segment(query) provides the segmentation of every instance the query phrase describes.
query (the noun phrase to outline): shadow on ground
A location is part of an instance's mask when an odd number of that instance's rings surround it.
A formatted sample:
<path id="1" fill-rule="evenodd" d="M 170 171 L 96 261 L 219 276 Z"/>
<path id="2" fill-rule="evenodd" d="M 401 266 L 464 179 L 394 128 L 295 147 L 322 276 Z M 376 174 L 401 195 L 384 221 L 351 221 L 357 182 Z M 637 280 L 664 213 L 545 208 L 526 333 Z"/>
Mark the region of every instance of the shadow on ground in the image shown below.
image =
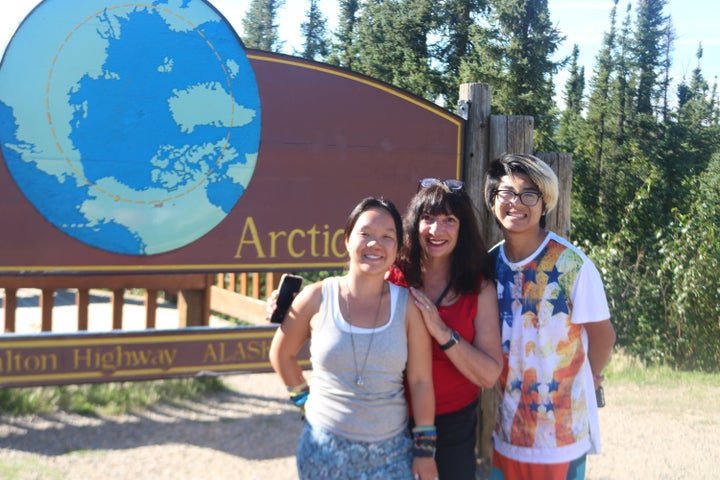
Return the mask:
<path id="1" fill-rule="evenodd" d="M 162 403 L 133 414 L 104 418 L 64 413 L 26 417 L 0 417 L 0 442 L 0 447 L 48 456 L 58 456 L 77 451 L 110 450 L 127 450 L 151 445 L 184 444 L 213 449 L 252 460 L 260 460 L 294 456 L 296 443 L 302 424 L 299 412 L 288 409 L 287 402 L 276 397 L 226 391 L 196 399 Z"/>

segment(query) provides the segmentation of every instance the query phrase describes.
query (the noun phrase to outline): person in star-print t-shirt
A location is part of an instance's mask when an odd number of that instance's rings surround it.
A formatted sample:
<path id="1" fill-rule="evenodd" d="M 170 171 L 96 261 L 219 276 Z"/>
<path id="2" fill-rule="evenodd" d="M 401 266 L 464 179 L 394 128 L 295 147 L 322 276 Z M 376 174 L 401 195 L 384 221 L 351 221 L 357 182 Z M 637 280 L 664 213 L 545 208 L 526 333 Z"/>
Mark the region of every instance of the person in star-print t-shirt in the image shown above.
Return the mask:
<path id="1" fill-rule="evenodd" d="M 485 200 L 502 231 L 504 240 L 490 250 L 495 259 L 497 292 L 500 315 L 504 368 L 499 380 L 501 395 L 493 439 L 494 445 L 492 479 L 510 479 L 575 480 L 584 478 L 586 454 L 600 452 L 598 413 L 595 392 L 602 382 L 602 372 L 610 357 L 615 340 L 603 284 L 598 270 L 586 255 L 566 240 L 545 228 L 545 215 L 557 205 L 558 181 L 552 169 L 540 159 L 528 154 L 508 154 L 491 163 L 485 178 L 484 192 Z"/>

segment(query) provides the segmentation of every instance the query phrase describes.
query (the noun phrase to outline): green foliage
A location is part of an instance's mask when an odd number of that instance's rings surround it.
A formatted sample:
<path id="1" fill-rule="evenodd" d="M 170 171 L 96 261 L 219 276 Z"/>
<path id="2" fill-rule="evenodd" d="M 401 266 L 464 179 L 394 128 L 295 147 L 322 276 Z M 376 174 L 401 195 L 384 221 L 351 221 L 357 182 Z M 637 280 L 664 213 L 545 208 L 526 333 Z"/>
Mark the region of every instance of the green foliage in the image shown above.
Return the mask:
<path id="1" fill-rule="evenodd" d="M 713 157 L 712 168 L 698 180 L 688 184 L 685 192 L 695 199 L 687 215 L 677 212 L 674 220 L 668 225 L 668 237 L 661 239 L 659 250 L 664 259 L 659 274 L 668 279 L 671 287 L 668 304 L 668 327 L 674 330 L 674 352 L 677 364 L 683 367 L 716 371 L 720 369 L 720 278 L 717 274 L 720 268 L 720 184 L 720 153 Z"/>
<path id="2" fill-rule="evenodd" d="M 200 378 L 161 380 L 151 381 L 73 385 L 54 387 L 41 387 L 0 389 L 0 413 L 16 415 L 38 413 L 47 413 L 59 410 L 89 415 L 96 414 L 115 414 L 124 413 L 137 408 L 143 408 L 159 402 L 194 397 L 224 389 L 222 381 L 215 377 L 202 377 Z"/>
<path id="3" fill-rule="evenodd" d="M 634 22 L 630 8 L 619 31 L 615 28 L 616 8 L 611 11 L 609 32 L 605 38 L 590 85 L 587 112 L 577 115 L 577 90 L 569 81 L 565 92 L 576 95 L 562 114 L 558 140 L 574 154 L 573 189 L 573 235 L 583 242 L 603 273 L 619 345 L 645 363 L 665 363 L 676 368 L 720 371 L 720 286 L 717 274 L 720 260 L 718 155 L 720 144 L 716 88 L 710 89 L 700 70 L 701 49 L 697 52 L 698 64 L 690 79 L 679 86 L 677 107 L 670 107 L 666 98 L 670 43 L 673 37 L 667 17 L 662 12 L 666 0 L 639 0 Z"/>
<path id="4" fill-rule="evenodd" d="M 244 33 L 243 38 L 243 42 L 246 47 L 269 51 L 279 51 L 283 43 L 279 40 L 277 18 L 278 9 L 284 4 L 284 0 L 252 0 L 245 16 L 242 21 L 243 29 Z"/>
<path id="5" fill-rule="evenodd" d="M 674 219 L 666 225 L 659 225 L 652 242 L 635 226 L 643 216 L 643 205 L 660 199 L 649 187 L 640 191 L 635 200 L 629 205 L 621 226 L 615 235 L 605 235 L 602 246 L 585 245 L 587 250 L 602 273 L 620 346 L 646 363 L 667 363 L 679 368 L 718 372 L 720 368 L 720 278 L 717 274 L 720 264 L 720 165 L 720 153 L 714 155 L 708 171 L 695 181 L 686 183 L 684 191 L 693 201 L 688 213 L 674 212 Z"/>
<path id="6" fill-rule="evenodd" d="M 654 363 L 668 361 L 668 351 L 667 347 L 668 335 L 665 325 L 662 300 L 663 294 L 663 285 L 657 281 L 655 273 L 657 263 L 656 252 L 652 249 L 645 249 L 639 246 L 639 242 L 632 224 L 637 221 L 637 214 L 647 202 L 651 202 L 650 189 L 646 185 L 628 207 L 627 214 L 622 219 L 622 227 L 614 234 L 601 235 L 602 243 L 597 245 L 587 243 L 584 248 L 600 270 L 605 286 L 610 308 L 612 320 L 617 334 L 617 344 L 625 348 L 629 354 L 639 357 L 643 362 Z"/>
<path id="7" fill-rule="evenodd" d="M 318 5 L 318 0 L 310 0 L 310 7 L 307 13 L 306 20 L 301 25 L 301 30 L 304 38 L 302 56 L 304 58 L 312 60 L 321 60 L 328 56 L 329 48 L 326 36 L 326 20 L 320 11 Z"/>
<path id="8" fill-rule="evenodd" d="M 536 148 L 542 150 L 551 146 L 557 114 L 553 100 L 554 85 L 553 77 L 562 62 L 555 62 L 551 58 L 564 38 L 551 21 L 546 0 L 490 0 L 486 27 L 479 27 L 474 30 L 476 37 L 472 63 L 464 65 L 464 76 L 473 75 L 476 81 L 489 83 L 493 90 L 492 102 L 493 110 L 497 113 L 513 115 L 531 115 L 535 118 Z"/>
<path id="9" fill-rule="evenodd" d="M 299 274 L 305 279 L 304 286 L 306 286 L 312 283 L 319 282 L 328 277 L 342 275 L 344 271 L 340 270 L 324 270 L 322 271 L 318 271 L 300 272 Z"/>
<path id="10" fill-rule="evenodd" d="M 434 24 L 434 3 L 430 0 L 388 0 L 364 2 L 355 33 L 353 45 L 353 69 L 364 74 L 384 81 L 429 100 L 434 99 L 438 92 L 439 74 L 432 65 L 428 45 L 428 36 Z"/>
<path id="11" fill-rule="evenodd" d="M 463 65 L 467 65 L 474 48 L 473 39 L 473 32 L 478 27 L 476 19 L 487 15 L 487 0 L 447 0 L 443 2 L 437 2 L 436 7 L 437 16 L 435 30 L 432 34 L 437 39 L 431 47 L 432 56 L 435 62 L 440 64 L 442 78 L 439 94 L 449 108 L 454 107 L 457 103 L 459 95 L 459 85 L 463 82 L 462 73 Z M 478 81 L 477 77 L 468 81 Z"/>
<path id="12" fill-rule="evenodd" d="M 650 115 L 653 111 L 654 101 L 659 93 L 660 84 L 658 78 L 660 74 L 659 70 L 663 62 L 664 41 L 668 38 L 666 34 L 668 26 L 668 17 L 662 13 L 668 0 L 640 0 L 638 4 L 637 27 L 635 31 L 635 39 L 633 51 L 637 68 L 638 86 L 636 94 L 636 107 L 638 113 Z"/>
<path id="13" fill-rule="evenodd" d="M 330 54 L 328 59 L 328 63 L 351 69 L 354 67 L 353 56 L 353 40 L 355 33 L 360 0 L 339 0 L 339 12 L 338 25 L 334 35 L 335 39 L 330 46 Z"/>

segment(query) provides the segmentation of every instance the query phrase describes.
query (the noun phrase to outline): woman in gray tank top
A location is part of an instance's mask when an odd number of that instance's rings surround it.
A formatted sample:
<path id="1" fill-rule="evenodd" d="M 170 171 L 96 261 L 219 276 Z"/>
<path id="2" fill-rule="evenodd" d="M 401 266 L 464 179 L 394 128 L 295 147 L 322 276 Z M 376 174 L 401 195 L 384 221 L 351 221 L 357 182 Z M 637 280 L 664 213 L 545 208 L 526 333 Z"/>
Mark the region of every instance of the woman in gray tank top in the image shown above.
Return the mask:
<path id="1" fill-rule="evenodd" d="M 438 474 L 434 459 L 435 439 L 431 353 L 431 340 L 418 309 L 405 288 L 389 284 L 383 277 L 395 260 L 403 232 L 401 218 L 392 202 L 371 197 L 360 202 L 349 216 L 344 232 L 345 244 L 349 257 L 347 273 L 340 277 L 333 277 L 306 287 L 299 293 L 275 335 L 270 352 L 271 364 L 287 387 L 293 403 L 304 409 L 305 423 L 297 448 L 297 466 L 300 479 L 336 478 L 345 479 L 436 480 Z M 297 359 L 298 353 L 309 338 L 313 373 L 309 387 Z M 405 377 L 416 425 L 411 439 L 407 429 L 408 413 L 404 396 Z"/>

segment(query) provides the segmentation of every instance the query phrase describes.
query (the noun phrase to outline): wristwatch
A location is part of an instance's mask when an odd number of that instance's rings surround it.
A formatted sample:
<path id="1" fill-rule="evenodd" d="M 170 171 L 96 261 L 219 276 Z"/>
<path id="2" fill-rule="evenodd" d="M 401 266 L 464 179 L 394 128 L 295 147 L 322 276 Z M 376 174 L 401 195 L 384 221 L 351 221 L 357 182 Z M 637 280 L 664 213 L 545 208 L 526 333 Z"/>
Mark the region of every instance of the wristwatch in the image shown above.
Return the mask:
<path id="1" fill-rule="evenodd" d="M 440 345 L 440 350 L 445 351 L 457 344 L 460 340 L 460 336 L 459 335 L 455 330 L 451 330 L 451 335 L 450 339 L 447 343 Z"/>

